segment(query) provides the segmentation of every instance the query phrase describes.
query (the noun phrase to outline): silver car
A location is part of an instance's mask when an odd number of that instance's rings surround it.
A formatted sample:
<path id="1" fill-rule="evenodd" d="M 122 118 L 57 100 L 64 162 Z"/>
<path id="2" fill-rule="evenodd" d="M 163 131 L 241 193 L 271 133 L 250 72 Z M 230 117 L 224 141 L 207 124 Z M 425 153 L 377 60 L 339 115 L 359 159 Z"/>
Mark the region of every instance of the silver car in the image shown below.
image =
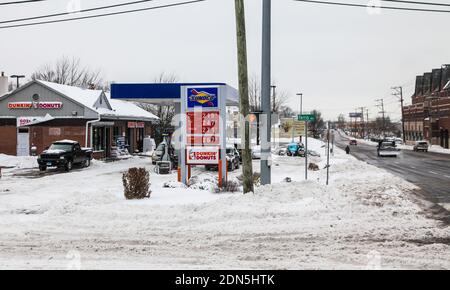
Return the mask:
<path id="1" fill-rule="evenodd" d="M 414 146 L 413 149 L 413 150 L 417 152 L 419 151 L 428 152 L 429 144 L 427 141 L 416 141 Z"/>

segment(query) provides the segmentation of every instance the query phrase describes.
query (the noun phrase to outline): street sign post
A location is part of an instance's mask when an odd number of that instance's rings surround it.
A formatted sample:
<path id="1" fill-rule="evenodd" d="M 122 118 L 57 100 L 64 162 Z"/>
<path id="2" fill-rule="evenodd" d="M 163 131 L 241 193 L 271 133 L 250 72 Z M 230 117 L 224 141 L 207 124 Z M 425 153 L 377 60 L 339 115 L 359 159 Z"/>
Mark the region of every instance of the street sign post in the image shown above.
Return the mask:
<path id="1" fill-rule="evenodd" d="M 311 114 L 301 114 L 303 115 L 298 115 L 298 121 L 301 121 L 314 122 L 316 118 L 315 119 L 315 115 Z"/>

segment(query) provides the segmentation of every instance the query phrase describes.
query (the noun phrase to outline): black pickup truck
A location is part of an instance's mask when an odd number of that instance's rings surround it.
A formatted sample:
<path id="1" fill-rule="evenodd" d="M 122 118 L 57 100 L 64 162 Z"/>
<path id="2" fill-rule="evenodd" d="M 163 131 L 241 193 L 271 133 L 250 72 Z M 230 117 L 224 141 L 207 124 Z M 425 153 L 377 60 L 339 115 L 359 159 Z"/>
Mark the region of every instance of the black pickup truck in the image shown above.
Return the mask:
<path id="1" fill-rule="evenodd" d="M 85 167 L 89 167 L 92 159 L 93 150 L 89 148 L 82 148 L 78 142 L 69 140 L 64 140 L 55 142 L 47 149 L 40 154 L 38 158 L 38 162 L 40 171 L 45 171 L 49 167 L 56 167 L 65 169 L 67 171 L 71 170 L 75 164 L 80 164 Z"/>

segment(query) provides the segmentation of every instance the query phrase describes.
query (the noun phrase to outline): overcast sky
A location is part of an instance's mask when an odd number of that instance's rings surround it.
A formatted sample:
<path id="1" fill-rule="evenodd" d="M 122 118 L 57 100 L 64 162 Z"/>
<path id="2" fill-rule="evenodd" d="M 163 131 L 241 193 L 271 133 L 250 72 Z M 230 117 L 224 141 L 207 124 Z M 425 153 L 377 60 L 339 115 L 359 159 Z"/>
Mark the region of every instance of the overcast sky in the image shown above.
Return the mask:
<path id="1" fill-rule="evenodd" d="M 273 78 L 279 88 L 288 92 L 291 97 L 289 104 L 296 110 L 300 106 L 295 94 L 301 91 L 304 95 L 304 110 L 320 109 L 327 118 L 334 119 L 341 113 L 347 114 L 355 108 L 364 106 L 369 108 L 371 119 L 378 114 L 374 99 L 386 98 L 386 109 L 395 120 L 399 118 L 400 108 L 390 91 L 390 86 L 403 85 L 408 104 L 414 87 L 415 76 L 450 62 L 450 40 L 448 28 L 450 24 L 450 14 L 428 14 L 413 12 L 383 12 L 377 15 L 372 15 L 362 8 L 332 7 L 301 3 L 290 0 L 273 0 Z M 37 68 L 62 56 L 79 57 L 84 64 L 100 70 L 106 80 L 118 82 L 149 82 L 161 72 L 175 73 L 185 82 L 225 82 L 237 87 L 237 73 L 234 0 L 210 0 L 187 6 L 168 8 L 112 17 L 13 29 L 1 30 L 0 70 L 9 74 L 24 74 L 28 76 Z M 248 41 L 249 69 L 251 74 L 260 75 L 261 51 L 261 0 L 246 0 L 246 10 Z M 68 1 L 50 0 L 41 3 L 0 7 L 0 20 L 65 11 Z M 108 4 L 127 2 L 132 0 L 81 0 L 81 8 L 87 8 Z M 139 7 L 171 3 L 176 1 L 159 0 L 149 4 L 133 5 Z M 366 4 L 366 0 L 352 0 Z"/>

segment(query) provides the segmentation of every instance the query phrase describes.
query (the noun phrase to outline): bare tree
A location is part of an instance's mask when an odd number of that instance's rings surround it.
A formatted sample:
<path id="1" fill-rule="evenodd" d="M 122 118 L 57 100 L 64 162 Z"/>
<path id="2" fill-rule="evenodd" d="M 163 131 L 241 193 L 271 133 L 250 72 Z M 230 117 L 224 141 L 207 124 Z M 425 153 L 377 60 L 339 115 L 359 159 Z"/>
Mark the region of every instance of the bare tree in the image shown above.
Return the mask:
<path id="1" fill-rule="evenodd" d="M 87 67 L 83 67 L 79 58 L 63 56 L 54 63 L 50 63 L 43 66 L 32 74 L 31 78 L 34 80 L 42 80 L 66 85 L 75 86 L 86 88 L 103 88 L 103 81 L 99 70 L 93 70 Z"/>
<path id="2" fill-rule="evenodd" d="M 337 126 L 339 129 L 345 129 L 346 124 L 346 120 L 344 115 L 342 114 L 341 113 L 338 117 Z"/>
<path id="3" fill-rule="evenodd" d="M 154 114 L 159 118 L 159 122 L 155 125 L 154 130 L 154 137 L 156 142 L 159 143 L 163 141 L 163 135 L 172 133 L 175 129 L 172 124 L 172 121 L 175 115 L 175 107 L 172 105 L 167 105 L 163 104 L 161 105 L 157 105 L 145 103 L 137 103 L 137 105 L 146 110 Z M 163 72 L 156 76 L 153 80 L 154 83 L 174 83 L 178 82 L 178 75 L 171 73 L 172 74 L 167 74 Z"/>
<path id="4" fill-rule="evenodd" d="M 325 127 L 325 123 L 321 115 L 321 112 L 317 110 L 313 110 L 312 109 L 311 114 L 315 116 L 315 120 L 310 122 L 309 123 L 310 132 L 311 130 L 314 138 L 319 138 L 321 134 Z"/>
<path id="5" fill-rule="evenodd" d="M 256 112 L 261 110 L 261 87 L 260 78 L 256 75 L 252 75 L 249 79 L 249 94 L 250 110 Z M 271 102 L 272 112 L 280 114 L 282 107 L 284 107 L 288 100 L 288 92 L 279 89 L 275 91 L 275 96 L 271 95 Z"/>

